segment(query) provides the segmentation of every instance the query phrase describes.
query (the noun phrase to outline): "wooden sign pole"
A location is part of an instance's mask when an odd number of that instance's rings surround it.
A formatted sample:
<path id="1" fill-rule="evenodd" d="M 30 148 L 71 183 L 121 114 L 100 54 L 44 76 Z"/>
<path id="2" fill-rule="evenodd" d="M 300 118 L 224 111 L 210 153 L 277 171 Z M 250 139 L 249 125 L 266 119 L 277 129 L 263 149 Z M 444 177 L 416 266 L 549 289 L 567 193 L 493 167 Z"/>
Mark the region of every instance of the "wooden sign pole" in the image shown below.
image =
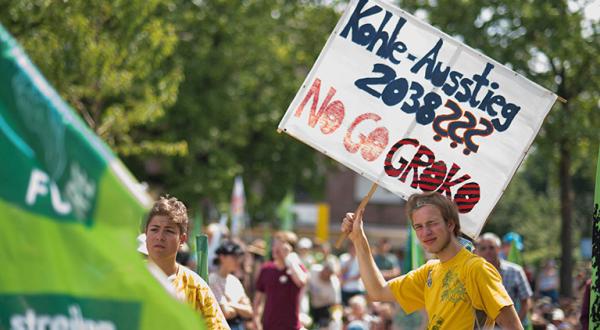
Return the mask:
<path id="1" fill-rule="evenodd" d="M 376 190 L 378 186 L 377 183 L 373 183 L 371 188 L 367 195 L 363 198 L 355 212 L 355 214 L 357 214 L 363 210 L 366 206 L 368 202 Z M 344 233 L 342 233 L 342 234 L 338 239 L 335 245 L 336 248 L 339 249 L 344 240 L 347 238 L 348 234 Z"/>

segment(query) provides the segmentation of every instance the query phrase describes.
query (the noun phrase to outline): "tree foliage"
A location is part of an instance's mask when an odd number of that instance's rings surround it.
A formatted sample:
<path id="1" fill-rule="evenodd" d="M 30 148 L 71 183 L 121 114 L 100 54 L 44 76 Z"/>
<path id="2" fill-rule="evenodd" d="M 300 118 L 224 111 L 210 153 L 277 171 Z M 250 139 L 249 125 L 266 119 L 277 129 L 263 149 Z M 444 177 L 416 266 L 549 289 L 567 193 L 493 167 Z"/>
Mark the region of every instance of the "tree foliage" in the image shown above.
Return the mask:
<path id="1" fill-rule="evenodd" d="M 156 159 L 164 171 L 146 179 L 168 188 L 170 192 L 188 199 L 195 206 L 202 197 L 222 203 L 221 211 L 229 201 L 234 177 L 241 174 L 244 179 L 251 212 L 254 218 L 271 219 L 275 205 L 291 187 L 318 195 L 322 191 L 324 170 L 317 152 L 283 134 L 277 134 L 276 129 L 278 124 L 338 19 L 338 14 L 331 8 L 310 2 L 266 1 L 208 1 L 204 2 L 174 2 L 178 19 L 178 33 L 181 39 L 178 49 L 185 76 L 177 101 L 165 123 L 163 133 L 188 142 L 189 154 L 184 157 Z"/>
<path id="2" fill-rule="evenodd" d="M 291 2 L 285 1 L 241 1 L 226 0 L 204 1 L 138 1 L 73 0 L 62 2 L 37 0 L 13 1 L 0 0 L 0 21 L 14 34 L 36 64 L 64 98 L 77 110 L 91 127 L 120 154 L 138 177 L 148 182 L 155 192 L 175 194 L 195 207 L 199 201 L 208 199 L 224 206 L 229 200 L 234 177 L 240 173 L 245 180 L 251 213 L 256 217 L 269 218 L 275 205 L 291 187 L 317 196 L 323 186 L 324 162 L 318 153 L 276 131 L 277 125 L 338 19 L 339 13 L 318 1 Z"/>
<path id="3" fill-rule="evenodd" d="M 150 134 L 149 128 L 165 114 L 166 109 L 174 104 L 183 75 L 181 64 L 174 55 L 178 40 L 173 22 L 168 21 L 160 14 L 165 10 L 160 1 L 121 0 L 117 1 L 91 0 L 53 1 L 34 0 L 12 1 L 0 0 L 0 21 L 17 39 L 33 61 L 66 101 L 78 111 L 89 126 L 121 155 L 158 153 L 181 154 L 187 151 L 185 142 L 167 143 Z"/>

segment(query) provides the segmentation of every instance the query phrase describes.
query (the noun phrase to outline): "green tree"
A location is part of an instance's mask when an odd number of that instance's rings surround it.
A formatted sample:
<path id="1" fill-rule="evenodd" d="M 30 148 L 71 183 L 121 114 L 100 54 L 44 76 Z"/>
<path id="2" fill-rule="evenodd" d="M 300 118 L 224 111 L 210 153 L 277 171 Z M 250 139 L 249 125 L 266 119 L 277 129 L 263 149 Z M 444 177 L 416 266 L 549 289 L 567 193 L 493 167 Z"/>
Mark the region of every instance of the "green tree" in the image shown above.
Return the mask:
<path id="1" fill-rule="evenodd" d="M 560 242 L 560 228 L 556 226 L 548 226 L 548 223 L 558 223 L 560 219 L 558 206 L 554 201 L 557 197 L 557 191 L 539 193 L 534 190 L 527 179 L 527 172 L 524 168 L 516 174 L 485 226 L 483 232 L 491 231 L 501 236 L 510 231 L 515 231 L 524 237 L 524 262 L 529 265 L 540 265 L 547 258 L 557 258 L 560 254 L 560 246 L 556 244 L 548 244 L 548 242 Z"/>
<path id="2" fill-rule="evenodd" d="M 339 15 L 334 9 L 315 2 L 219 0 L 198 2 L 175 1 L 173 14 L 178 16 L 177 32 L 181 39 L 177 52 L 182 62 L 185 75 L 178 99 L 161 134 L 169 134 L 175 139 L 186 139 L 190 153 L 182 158 L 155 158 L 162 170 L 145 177 L 149 182 L 183 198 L 195 207 L 200 199 L 209 198 L 218 204 L 223 212 L 230 198 L 234 177 L 241 173 L 247 188 L 248 204 L 252 218 L 273 219 L 275 207 L 289 189 L 294 188 L 316 195 L 323 189 L 324 159 L 318 152 L 284 134 L 278 134 L 275 129 L 336 23 Z M 144 163 L 138 162 L 135 166 L 142 171 Z"/>
<path id="3" fill-rule="evenodd" d="M 599 116 L 593 114 L 597 112 L 600 89 L 600 64 L 598 57 L 600 50 L 600 23 L 584 20 L 583 9 L 588 1 L 544 0 L 506 0 L 501 2 L 481 0 L 448 1 L 406 0 L 400 2 L 403 7 L 414 10 L 425 16 L 431 23 L 447 33 L 458 36 L 470 45 L 565 98 L 568 102 L 557 105 L 548 117 L 535 144 L 536 154 L 544 159 L 544 167 L 531 168 L 532 171 L 541 171 L 549 181 L 547 188 L 557 187 L 561 224 L 561 295 L 572 296 L 573 236 L 573 219 L 576 191 L 572 177 L 587 167 L 587 163 L 594 162 L 595 148 L 598 142 Z M 593 175 L 584 180 L 586 187 L 583 191 L 592 191 L 587 186 L 593 186 Z M 553 194 L 546 194 L 547 198 L 553 199 Z"/>
<path id="4" fill-rule="evenodd" d="M 36 0 L 10 1 L 0 0 L 0 21 L 19 41 L 32 60 L 65 100 L 79 112 L 87 124 L 121 155 L 136 155 L 152 153 L 183 154 L 188 150 L 185 142 L 169 143 L 156 138 L 151 129 L 176 100 L 179 85 L 183 77 L 181 65 L 174 56 L 178 40 L 173 23 L 164 18 L 163 14 L 167 9 L 158 0 L 119 0 L 115 1 L 93 0 L 52 1 Z"/>

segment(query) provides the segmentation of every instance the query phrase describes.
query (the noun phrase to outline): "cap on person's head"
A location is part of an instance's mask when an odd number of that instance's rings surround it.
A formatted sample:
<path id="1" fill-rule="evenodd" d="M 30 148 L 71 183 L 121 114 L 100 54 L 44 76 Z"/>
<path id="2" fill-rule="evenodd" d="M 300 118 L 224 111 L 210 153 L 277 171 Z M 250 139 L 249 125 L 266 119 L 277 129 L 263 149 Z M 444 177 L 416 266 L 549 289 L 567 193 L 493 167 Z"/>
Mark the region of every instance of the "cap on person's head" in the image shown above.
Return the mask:
<path id="1" fill-rule="evenodd" d="M 148 252 L 146 244 L 146 235 L 147 234 L 143 233 L 137 236 L 137 238 L 138 248 L 137 246 L 137 251 L 142 254 L 148 256 Z"/>
<path id="2" fill-rule="evenodd" d="M 555 308 L 552 312 L 552 321 L 563 321 L 565 316 L 563 310 L 559 308 Z"/>
<path id="3" fill-rule="evenodd" d="M 311 240 L 309 238 L 305 237 L 304 237 L 299 240 L 297 245 L 299 249 L 311 249 L 313 245 Z"/>
<path id="4" fill-rule="evenodd" d="M 296 248 L 298 240 L 297 236 L 294 232 L 282 230 L 275 233 L 273 237 L 278 240 L 285 243 L 289 244 L 292 248 L 294 251 Z"/>
<path id="5" fill-rule="evenodd" d="M 514 241 L 517 248 L 520 252 L 523 248 L 522 236 L 517 233 L 513 232 L 508 232 L 508 233 L 504 235 L 502 241 L 506 244 L 510 244 Z"/>
<path id="6" fill-rule="evenodd" d="M 240 245 L 232 241 L 231 241 L 225 240 L 227 241 L 223 241 L 220 245 L 215 251 L 216 258 L 213 259 L 213 263 L 214 265 L 218 265 L 220 264 L 220 260 L 217 256 L 225 256 L 227 255 L 240 256 L 244 254 L 244 252 Z"/>
<path id="7" fill-rule="evenodd" d="M 262 239 L 256 239 L 247 247 L 247 251 L 254 254 L 265 257 L 266 252 L 266 244 L 264 240 Z"/>
<path id="8" fill-rule="evenodd" d="M 240 256 L 244 254 L 244 252 L 240 245 L 232 241 L 223 241 L 220 246 L 216 249 L 215 254 L 216 255 L 231 255 Z"/>

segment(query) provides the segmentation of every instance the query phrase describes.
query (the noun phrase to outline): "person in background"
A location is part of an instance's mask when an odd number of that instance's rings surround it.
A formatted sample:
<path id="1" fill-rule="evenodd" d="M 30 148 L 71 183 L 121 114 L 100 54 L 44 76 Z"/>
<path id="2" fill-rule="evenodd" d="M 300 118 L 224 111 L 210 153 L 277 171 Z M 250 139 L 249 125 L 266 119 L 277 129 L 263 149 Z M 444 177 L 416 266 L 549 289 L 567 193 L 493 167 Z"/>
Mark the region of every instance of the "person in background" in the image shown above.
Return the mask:
<path id="1" fill-rule="evenodd" d="M 262 266 L 266 258 L 266 242 L 262 239 L 256 239 L 247 246 L 243 264 L 244 272 L 244 277 L 242 278 L 242 282 L 250 299 L 253 300 L 256 291 L 255 286 Z"/>
<path id="2" fill-rule="evenodd" d="M 341 268 L 341 274 L 340 276 L 341 280 L 342 302 L 344 306 L 348 306 L 350 298 L 356 295 L 360 295 L 364 293 L 365 288 L 360 275 L 358 259 L 356 256 L 355 246 L 351 244 L 348 247 L 348 252 L 343 254 L 340 256 Z"/>
<path id="3" fill-rule="evenodd" d="M 514 243 L 518 251 L 522 251 L 524 247 L 523 242 L 522 236 L 515 232 L 507 232 L 502 238 L 502 244 L 501 249 L 499 253 L 501 259 L 507 260 L 511 249 L 511 245 Z"/>
<path id="4" fill-rule="evenodd" d="M 551 315 L 550 324 L 549 323 L 546 329 L 547 330 L 564 330 L 571 329 L 570 325 L 566 322 L 565 321 L 565 314 L 563 310 L 559 308 L 554 308 L 552 311 Z"/>
<path id="5" fill-rule="evenodd" d="M 208 264 L 209 272 L 213 272 L 217 269 L 214 263 L 215 256 L 216 258 L 215 252 L 222 240 L 229 239 L 230 234 L 229 230 L 226 225 L 227 216 L 223 214 L 220 218 L 218 223 L 211 223 L 207 225 L 205 229 L 205 233 L 208 239 L 208 252 L 207 250 Z"/>
<path id="6" fill-rule="evenodd" d="M 179 249 L 187 240 L 188 217 L 185 205 L 174 197 L 162 197 L 152 206 L 145 225 L 146 243 L 148 254 L 148 261 L 156 265 L 162 270 L 173 287 L 176 298 L 191 305 L 197 311 L 201 314 L 209 329 L 213 330 L 229 329 L 221 310 L 214 295 L 205 281 L 195 272 L 176 262 L 176 256 Z"/>
<path id="7" fill-rule="evenodd" d="M 541 297 L 545 296 L 551 298 L 552 303 L 556 305 L 558 301 L 559 277 L 555 261 L 552 259 L 548 259 L 541 270 L 539 271 L 536 282 L 536 296 Z"/>
<path id="8" fill-rule="evenodd" d="M 533 294 L 526 276 L 522 267 L 518 265 L 500 258 L 501 242 L 499 237 L 493 233 L 488 232 L 481 235 L 476 242 L 476 250 L 477 254 L 485 259 L 490 263 L 495 266 L 502 278 L 502 282 L 505 288 L 515 305 L 516 310 L 524 328 L 528 326 L 527 314 L 531 307 L 531 298 Z"/>
<path id="9" fill-rule="evenodd" d="M 347 330 L 369 330 L 376 321 L 375 317 L 368 313 L 367 302 L 364 295 L 358 295 L 353 296 L 349 300 L 349 307 L 346 312 L 347 326 Z"/>
<path id="10" fill-rule="evenodd" d="M 308 275 L 298 255 L 293 252 L 298 238 L 294 233 L 287 231 L 282 231 L 275 234 L 272 245 L 272 252 L 273 260 L 263 264 L 258 277 L 254 302 L 255 320 L 260 329 L 269 330 L 277 330 L 282 329 L 297 330 L 301 328 L 300 317 L 300 303 L 301 293 L 307 282 Z"/>
<path id="11" fill-rule="evenodd" d="M 375 249 L 374 260 L 377 266 L 380 270 L 385 280 L 388 280 L 396 277 L 400 275 L 401 273 L 397 257 L 391 253 L 391 244 L 387 238 L 383 238 L 379 240 L 377 245 Z"/>
<path id="12" fill-rule="evenodd" d="M 314 264 L 311 270 L 308 285 L 308 291 L 310 299 L 310 315 L 313 320 L 313 324 L 319 329 L 323 328 L 327 329 L 332 321 L 332 311 L 337 307 L 341 307 L 341 291 L 339 279 L 334 273 L 335 265 L 330 261 L 326 261 L 321 264 Z"/>
<path id="13" fill-rule="evenodd" d="M 297 253 L 305 269 L 310 270 L 315 263 L 315 259 L 312 253 L 313 243 L 311 239 L 307 237 L 302 237 L 297 244 Z M 300 320 L 303 325 L 309 325 L 313 322 L 310 316 L 310 306 L 308 290 L 307 291 L 305 287 L 302 291 L 300 309 Z"/>
<path id="14" fill-rule="evenodd" d="M 318 240 L 314 247 L 315 252 L 314 254 L 316 263 L 323 263 L 327 262 L 334 266 L 334 273 L 339 276 L 340 274 L 340 259 L 334 254 L 330 252 L 332 251 L 331 244 L 327 241 Z"/>
<path id="15" fill-rule="evenodd" d="M 429 318 L 429 326 L 433 329 L 471 329 L 478 325 L 475 310 L 483 310 L 488 318 L 483 327 L 497 323 L 504 329 L 523 329 L 510 297 L 502 285 L 501 278 L 497 270 L 489 263 L 482 258 L 471 253 L 459 243 L 460 225 L 457 206 L 449 199 L 436 192 L 429 192 L 419 194 L 413 194 L 408 200 L 405 207 L 408 218 L 415 231 L 419 241 L 427 252 L 435 255 L 440 259 L 431 261 L 405 275 L 386 282 L 376 266 L 363 227 L 362 211 L 357 214 L 347 213 L 343 221 L 341 231 L 346 233 L 355 247 L 361 275 L 370 298 L 375 301 L 398 302 L 407 314 L 425 307 Z"/>
<path id="16" fill-rule="evenodd" d="M 313 244 L 310 238 L 304 237 L 298 241 L 297 247 L 298 255 L 306 269 L 310 269 L 315 262 L 315 258 L 312 254 L 312 250 Z"/>
<path id="17" fill-rule="evenodd" d="M 249 299 L 239 279 L 232 274 L 240 268 L 241 259 L 244 255 L 244 252 L 239 244 L 232 241 L 227 240 L 222 242 L 215 252 L 216 256 L 213 262 L 217 267 L 217 271 L 210 274 L 209 279 L 210 287 L 219 303 L 227 322 L 232 330 L 244 330 L 244 319 L 249 319 L 253 317 L 253 310 Z"/>
<path id="18" fill-rule="evenodd" d="M 177 254 L 176 258 L 176 262 L 190 269 L 195 269 L 196 264 L 190 264 L 192 261 L 191 250 L 188 244 L 187 243 L 183 243 L 180 247 Z"/>
<path id="19" fill-rule="evenodd" d="M 375 317 L 376 321 L 372 326 L 370 330 L 390 330 L 394 328 L 393 320 L 395 313 L 393 304 L 389 302 L 372 302 L 373 309 L 373 313 Z"/>

